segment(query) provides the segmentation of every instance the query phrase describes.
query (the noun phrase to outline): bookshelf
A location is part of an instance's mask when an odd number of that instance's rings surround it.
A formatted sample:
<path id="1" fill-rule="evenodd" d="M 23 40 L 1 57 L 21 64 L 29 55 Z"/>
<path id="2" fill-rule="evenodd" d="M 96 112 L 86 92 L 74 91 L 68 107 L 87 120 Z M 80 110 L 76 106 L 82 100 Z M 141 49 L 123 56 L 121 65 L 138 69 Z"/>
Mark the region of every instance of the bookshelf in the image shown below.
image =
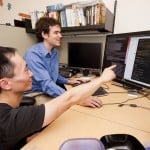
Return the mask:
<path id="1" fill-rule="evenodd" d="M 66 27 L 62 27 L 62 33 L 65 34 L 69 34 L 73 33 L 75 34 L 94 33 L 98 34 L 99 33 L 113 33 L 114 23 L 114 15 L 108 10 L 105 17 L 105 23 L 97 25 L 90 25 L 82 26 Z"/>
<path id="2" fill-rule="evenodd" d="M 106 22 L 94 25 L 86 25 L 76 26 L 62 27 L 62 35 L 77 35 L 86 34 L 84 35 L 89 34 L 101 34 L 101 33 L 105 34 L 109 33 L 113 33 L 114 29 L 115 15 L 116 4 L 115 2 L 114 9 L 114 14 L 111 12 L 106 8 L 105 21 Z M 32 27 L 31 20 L 27 19 L 25 21 L 25 28 L 27 33 L 31 33 L 34 34 L 35 32 L 33 28 L 32 30 Z"/>
<path id="3" fill-rule="evenodd" d="M 105 24 L 95 25 L 80 26 L 68 27 L 62 27 L 62 34 L 66 35 L 69 34 L 74 33 L 72 34 L 77 34 L 92 33 L 97 33 L 95 34 L 102 33 L 112 33 L 113 31 L 113 15 L 111 15 L 108 20 L 107 18 Z M 35 32 L 33 28 L 32 30 L 31 20 L 27 19 L 25 21 L 25 28 L 27 33 L 31 33 L 34 34 Z"/>

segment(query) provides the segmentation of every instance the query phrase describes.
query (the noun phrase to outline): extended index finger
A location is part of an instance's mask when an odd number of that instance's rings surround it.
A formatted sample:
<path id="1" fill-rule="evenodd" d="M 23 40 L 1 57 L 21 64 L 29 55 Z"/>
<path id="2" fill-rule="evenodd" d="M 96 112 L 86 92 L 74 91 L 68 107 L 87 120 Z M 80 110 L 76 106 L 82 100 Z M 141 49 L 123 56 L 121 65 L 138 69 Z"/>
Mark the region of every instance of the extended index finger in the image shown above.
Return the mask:
<path id="1" fill-rule="evenodd" d="M 109 67 L 107 68 L 109 69 L 113 69 L 118 65 L 113 65 Z"/>

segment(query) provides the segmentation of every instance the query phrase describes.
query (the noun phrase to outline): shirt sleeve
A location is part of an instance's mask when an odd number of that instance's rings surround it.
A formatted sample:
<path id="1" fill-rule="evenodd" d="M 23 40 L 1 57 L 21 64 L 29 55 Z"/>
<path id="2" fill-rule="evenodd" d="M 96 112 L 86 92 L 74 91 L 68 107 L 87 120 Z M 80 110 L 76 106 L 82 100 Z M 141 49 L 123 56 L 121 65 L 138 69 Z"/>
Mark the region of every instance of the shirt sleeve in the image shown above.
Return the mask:
<path id="1" fill-rule="evenodd" d="M 65 91 L 65 90 L 56 84 L 53 80 L 49 74 L 48 69 L 50 69 L 46 67 L 42 59 L 37 55 L 33 53 L 31 53 L 29 54 L 24 56 L 24 58 L 27 62 L 28 68 L 32 71 L 33 75 L 33 79 L 39 84 L 39 89 L 37 90 L 41 89 L 42 91 L 40 92 L 44 92 L 44 93 L 49 95 L 53 97 L 56 97 L 64 93 Z M 65 81 L 64 78 L 63 81 Z"/>
<path id="2" fill-rule="evenodd" d="M 60 75 L 58 75 L 57 83 L 58 82 L 59 83 L 66 84 L 68 81 L 69 80 L 64 77 Z"/>

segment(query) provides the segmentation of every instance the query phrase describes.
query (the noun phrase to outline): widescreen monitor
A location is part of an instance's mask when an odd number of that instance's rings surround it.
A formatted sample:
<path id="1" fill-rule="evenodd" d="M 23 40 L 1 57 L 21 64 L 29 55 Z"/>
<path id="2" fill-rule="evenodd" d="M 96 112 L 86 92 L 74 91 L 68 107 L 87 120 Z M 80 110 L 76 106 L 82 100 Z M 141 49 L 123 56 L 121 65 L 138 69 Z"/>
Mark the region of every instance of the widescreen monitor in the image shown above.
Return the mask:
<path id="1" fill-rule="evenodd" d="M 150 40 L 149 35 L 150 37 L 150 31 L 146 31 L 142 32 L 138 32 L 126 33 L 118 34 L 108 35 L 106 39 L 105 49 L 103 63 L 103 69 L 114 64 L 118 65 L 115 69 L 116 74 L 116 78 L 115 80 L 119 83 L 133 87 L 138 87 L 136 88 L 144 87 L 149 88 L 150 86 L 150 77 L 149 79 L 150 71 Z"/>
<path id="2" fill-rule="evenodd" d="M 102 47 L 101 43 L 91 43 L 75 42 L 72 42 L 68 43 L 68 66 L 71 68 L 85 69 L 90 70 L 96 70 L 100 71 L 101 69 L 101 55 Z"/>

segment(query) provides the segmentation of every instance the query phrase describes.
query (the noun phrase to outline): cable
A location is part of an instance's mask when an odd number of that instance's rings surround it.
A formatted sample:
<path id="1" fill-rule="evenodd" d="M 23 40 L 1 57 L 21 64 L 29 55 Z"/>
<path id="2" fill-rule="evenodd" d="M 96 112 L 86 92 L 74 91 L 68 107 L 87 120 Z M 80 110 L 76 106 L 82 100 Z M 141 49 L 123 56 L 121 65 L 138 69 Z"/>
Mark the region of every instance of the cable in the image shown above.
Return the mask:
<path id="1" fill-rule="evenodd" d="M 150 108 L 148 107 L 138 106 L 140 105 L 134 104 L 120 104 L 118 105 L 119 107 L 128 106 L 132 107 L 136 108 L 136 107 L 148 110 L 150 111 Z"/>
<path id="2" fill-rule="evenodd" d="M 145 97 L 145 94 L 144 96 L 136 97 L 137 98 L 128 99 L 120 103 L 121 104 L 125 103 L 129 101 L 136 100 L 134 99 L 139 99 Z"/>
<path id="3" fill-rule="evenodd" d="M 103 106 L 106 105 L 119 105 L 121 103 L 117 102 L 119 103 L 107 103 L 103 104 Z"/>
<path id="4" fill-rule="evenodd" d="M 133 99 L 128 99 L 124 101 L 115 103 L 106 103 L 102 105 L 110 105 L 123 104 L 129 101 L 137 99 L 144 97 L 146 96 L 140 96 L 142 97 L 131 98 Z"/>
<path id="5" fill-rule="evenodd" d="M 136 107 L 148 110 L 150 110 L 150 108 L 148 107 L 141 106 L 136 104 L 125 104 L 126 102 L 131 101 L 137 99 L 139 99 L 146 96 L 144 95 L 142 96 L 130 99 L 125 100 L 125 101 L 113 103 L 107 103 L 103 104 L 103 106 L 106 105 L 118 105 L 118 107 L 128 106 L 136 108 Z"/>
<path id="6" fill-rule="evenodd" d="M 108 94 L 119 93 L 127 93 L 127 91 L 123 91 L 125 92 L 108 92 Z"/>

